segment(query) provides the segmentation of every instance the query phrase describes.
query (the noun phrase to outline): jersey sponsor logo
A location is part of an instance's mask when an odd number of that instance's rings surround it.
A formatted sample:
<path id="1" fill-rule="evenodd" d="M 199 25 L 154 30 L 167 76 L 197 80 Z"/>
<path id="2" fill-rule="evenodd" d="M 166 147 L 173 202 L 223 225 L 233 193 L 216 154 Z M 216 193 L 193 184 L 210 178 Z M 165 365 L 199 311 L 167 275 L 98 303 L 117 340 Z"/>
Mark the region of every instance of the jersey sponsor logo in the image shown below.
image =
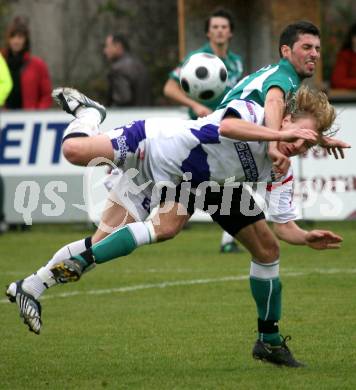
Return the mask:
<path id="1" fill-rule="evenodd" d="M 127 156 L 128 148 L 125 135 L 121 135 L 117 137 L 112 139 L 111 138 L 111 142 L 113 147 L 118 153 L 119 158 L 117 162 L 115 163 L 119 166 L 123 165 L 125 161 Z"/>
<path id="2" fill-rule="evenodd" d="M 242 167 L 245 175 L 246 181 L 253 182 L 257 182 L 259 176 L 257 166 L 252 153 L 249 146 L 246 142 L 240 142 L 242 141 L 238 142 L 235 142 L 234 145 L 236 150 Z"/>

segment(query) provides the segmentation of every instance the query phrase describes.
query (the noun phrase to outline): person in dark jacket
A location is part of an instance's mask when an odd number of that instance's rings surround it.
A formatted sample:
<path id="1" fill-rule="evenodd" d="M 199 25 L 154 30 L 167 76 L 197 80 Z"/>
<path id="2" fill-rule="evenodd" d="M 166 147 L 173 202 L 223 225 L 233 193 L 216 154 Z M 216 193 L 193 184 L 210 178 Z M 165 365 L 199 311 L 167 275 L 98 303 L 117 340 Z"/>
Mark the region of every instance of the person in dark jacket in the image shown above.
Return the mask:
<path id="1" fill-rule="evenodd" d="M 104 51 L 104 55 L 111 65 L 108 74 L 108 106 L 149 106 L 151 103 L 151 90 L 148 72 L 144 64 L 136 57 L 131 54 L 129 45 L 125 37 L 119 34 L 111 34 L 106 37 Z"/>
<path id="2" fill-rule="evenodd" d="M 9 109 L 24 109 L 28 110 L 39 109 L 47 109 L 52 106 L 51 92 L 52 88 L 50 77 L 46 63 L 40 58 L 32 55 L 30 51 L 30 32 L 26 21 L 20 17 L 16 17 L 9 25 L 6 32 L 5 48 L 1 51 L 8 65 L 13 82 L 13 88 L 5 103 L 5 107 Z"/>

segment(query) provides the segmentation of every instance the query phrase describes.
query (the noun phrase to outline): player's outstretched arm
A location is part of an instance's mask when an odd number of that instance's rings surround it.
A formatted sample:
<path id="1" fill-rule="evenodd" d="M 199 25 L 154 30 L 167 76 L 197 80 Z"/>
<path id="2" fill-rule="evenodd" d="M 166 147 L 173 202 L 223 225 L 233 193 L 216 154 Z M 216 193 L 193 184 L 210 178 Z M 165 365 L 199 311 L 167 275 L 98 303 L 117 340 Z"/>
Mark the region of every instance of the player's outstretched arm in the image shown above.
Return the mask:
<path id="1" fill-rule="evenodd" d="M 63 154 L 66 159 L 71 163 L 75 165 L 84 166 L 88 165 L 93 159 L 100 157 L 108 160 L 113 161 L 114 157 L 113 148 L 109 137 L 104 134 L 88 137 L 76 137 L 67 139 L 63 142 L 62 149 Z"/>
<path id="2" fill-rule="evenodd" d="M 314 130 L 308 129 L 296 129 L 296 128 L 280 131 L 263 126 L 258 125 L 235 117 L 226 117 L 221 121 L 219 130 L 220 134 L 225 137 L 242 141 L 278 141 L 293 142 L 299 139 L 303 139 L 316 144 L 317 138 L 317 134 Z"/>
<path id="3" fill-rule="evenodd" d="M 293 245 L 306 245 L 313 249 L 319 250 L 328 249 L 339 249 L 342 241 L 342 237 L 330 231 L 324 230 L 313 230 L 309 231 L 302 229 L 293 221 L 290 221 L 286 223 L 273 223 L 274 230 L 278 238 L 284 241 Z"/>

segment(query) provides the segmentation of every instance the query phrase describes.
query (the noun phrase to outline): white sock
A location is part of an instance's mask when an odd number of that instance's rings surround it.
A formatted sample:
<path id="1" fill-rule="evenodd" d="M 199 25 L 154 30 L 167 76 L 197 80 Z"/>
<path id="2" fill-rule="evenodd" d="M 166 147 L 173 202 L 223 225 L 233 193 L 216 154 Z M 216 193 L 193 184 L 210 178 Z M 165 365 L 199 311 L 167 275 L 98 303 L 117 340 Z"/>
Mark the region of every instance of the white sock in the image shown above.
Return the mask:
<path id="1" fill-rule="evenodd" d="M 274 279 L 278 277 L 279 277 L 279 259 L 278 259 L 272 263 L 261 263 L 256 260 L 252 260 L 251 262 L 250 271 L 250 276 L 255 278 L 258 279 L 267 280 Z"/>
<path id="2" fill-rule="evenodd" d="M 86 122 L 91 123 L 97 126 L 99 126 L 99 125 L 101 121 L 101 116 L 98 110 L 92 107 L 86 107 L 80 106 L 76 111 L 76 118 Z"/>
<path id="3" fill-rule="evenodd" d="M 235 238 L 231 235 L 225 231 L 224 231 L 221 238 L 221 246 L 223 246 L 227 244 L 229 244 L 235 241 Z"/>
<path id="4" fill-rule="evenodd" d="M 87 136 L 92 136 L 100 134 L 99 126 L 101 119 L 100 113 L 94 108 L 79 107 L 76 113 L 76 118 L 69 124 L 64 133 L 63 138 L 64 139 L 70 135 L 75 134 L 83 134 Z"/>
<path id="5" fill-rule="evenodd" d="M 23 289 L 35 297 L 37 300 L 48 287 L 44 283 L 41 278 L 37 273 L 35 273 L 24 279 L 22 286 Z"/>
<path id="6" fill-rule="evenodd" d="M 46 265 L 42 267 L 36 272 L 28 277 L 24 279 L 23 286 L 24 290 L 33 295 L 37 299 L 41 296 L 46 289 L 51 287 L 57 284 L 50 269 L 57 263 L 74 255 L 77 255 L 84 251 L 89 247 L 90 243 L 88 238 L 82 239 L 66 245 L 60 249 L 55 253 L 53 257 Z"/>
<path id="7" fill-rule="evenodd" d="M 77 255 L 81 253 L 90 247 L 91 243 L 88 237 L 71 243 L 64 246 L 55 253 L 52 258 L 47 264 L 46 267 L 50 268 L 54 265 L 63 260 L 66 259 L 70 258 L 72 256 Z"/>
<path id="8" fill-rule="evenodd" d="M 157 241 L 157 239 L 156 235 L 152 221 L 148 221 L 144 222 L 136 222 L 128 224 L 127 226 L 130 230 L 136 242 L 137 246 L 138 247 L 147 244 L 153 243 Z"/>

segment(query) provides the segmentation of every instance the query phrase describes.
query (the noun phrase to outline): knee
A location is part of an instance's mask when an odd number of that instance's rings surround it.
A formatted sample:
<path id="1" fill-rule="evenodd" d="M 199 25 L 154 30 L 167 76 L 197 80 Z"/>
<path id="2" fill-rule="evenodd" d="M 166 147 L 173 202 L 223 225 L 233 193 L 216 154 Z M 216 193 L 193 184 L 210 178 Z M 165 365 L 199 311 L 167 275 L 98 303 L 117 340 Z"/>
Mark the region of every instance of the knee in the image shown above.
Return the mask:
<path id="1" fill-rule="evenodd" d="M 267 247 L 266 259 L 268 262 L 272 262 L 277 260 L 280 256 L 280 247 L 279 243 L 277 239 L 274 239 L 270 244 L 268 248 Z"/>
<path id="2" fill-rule="evenodd" d="M 264 262 L 269 263 L 276 261 L 278 258 L 279 260 L 280 252 L 280 248 L 279 243 L 277 239 L 273 239 L 264 249 Z"/>
<path id="3" fill-rule="evenodd" d="M 69 138 L 63 142 L 62 149 L 63 154 L 66 159 L 71 163 L 75 165 L 81 165 L 83 162 L 83 154 L 82 149 L 80 145 L 80 141 L 76 138 Z"/>
<path id="4" fill-rule="evenodd" d="M 279 243 L 277 239 L 275 239 L 270 241 L 262 246 L 261 245 L 253 255 L 255 259 L 262 263 L 271 263 L 279 259 L 280 253 L 280 248 Z"/>
<path id="5" fill-rule="evenodd" d="M 168 225 L 161 225 L 156 228 L 155 226 L 155 230 L 157 237 L 157 241 L 163 241 L 168 240 L 173 238 L 178 234 L 180 230 L 178 226 L 170 224 Z"/>

